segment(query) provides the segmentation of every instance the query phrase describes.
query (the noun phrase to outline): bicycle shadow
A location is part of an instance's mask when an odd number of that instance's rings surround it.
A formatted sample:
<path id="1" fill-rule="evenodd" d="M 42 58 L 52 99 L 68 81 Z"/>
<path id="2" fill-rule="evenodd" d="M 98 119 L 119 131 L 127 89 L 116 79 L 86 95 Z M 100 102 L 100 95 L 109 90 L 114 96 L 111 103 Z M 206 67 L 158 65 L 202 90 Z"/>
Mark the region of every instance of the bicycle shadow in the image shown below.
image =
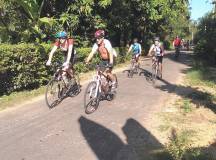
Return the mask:
<path id="1" fill-rule="evenodd" d="M 152 72 L 149 71 L 145 69 L 141 68 L 139 68 L 140 70 L 139 76 L 142 76 L 142 74 L 145 78 L 147 82 L 152 83 Z"/>
<path id="2" fill-rule="evenodd" d="M 126 144 L 121 140 L 118 135 L 109 129 L 104 126 L 86 118 L 82 116 L 78 120 L 80 124 L 80 129 L 88 144 L 99 160 L 124 160 L 153 159 L 151 158 L 163 160 L 162 159 L 167 160 L 171 157 L 167 154 L 161 154 L 164 147 L 153 135 L 138 122 L 132 118 L 128 119 L 122 129 L 126 137 Z"/>

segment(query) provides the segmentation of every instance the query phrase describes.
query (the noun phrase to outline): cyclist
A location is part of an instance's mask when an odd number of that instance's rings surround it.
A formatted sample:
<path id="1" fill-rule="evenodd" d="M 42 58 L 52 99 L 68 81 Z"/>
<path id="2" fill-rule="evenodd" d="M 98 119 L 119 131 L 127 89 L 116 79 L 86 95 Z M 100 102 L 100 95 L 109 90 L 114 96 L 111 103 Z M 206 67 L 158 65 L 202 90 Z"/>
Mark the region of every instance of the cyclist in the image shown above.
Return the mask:
<path id="1" fill-rule="evenodd" d="M 180 48 L 182 44 L 182 40 L 180 39 L 178 35 L 177 35 L 173 42 L 173 46 L 175 49 L 176 55 L 178 51 L 179 52 L 180 52 Z"/>
<path id="2" fill-rule="evenodd" d="M 130 54 L 128 53 L 132 51 L 132 58 L 135 58 L 137 64 L 139 67 L 139 58 L 141 54 L 141 50 L 142 52 L 141 48 L 141 44 L 139 42 L 138 44 L 138 39 L 136 38 L 133 39 L 133 44 L 131 44 L 130 48 L 128 50 L 127 54 Z"/>
<path id="3" fill-rule="evenodd" d="M 105 71 L 107 75 L 110 79 L 112 82 L 112 91 L 114 91 L 116 87 L 116 79 L 114 75 L 112 73 L 114 55 L 112 46 L 109 40 L 108 40 L 104 38 L 105 34 L 105 31 L 103 30 L 97 30 L 94 35 L 96 39 L 96 42 L 93 46 L 92 50 L 86 60 L 86 64 L 88 64 L 91 59 L 93 58 L 94 54 L 98 52 L 100 56 L 101 60 L 100 64 L 99 65 L 106 68 Z"/>
<path id="4" fill-rule="evenodd" d="M 164 48 L 162 44 L 161 42 L 160 44 L 160 40 L 159 37 L 155 37 L 154 40 L 154 45 L 153 43 L 149 50 L 148 55 L 149 55 L 153 56 L 151 55 L 153 51 L 154 52 L 153 59 L 153 63 L 156 59 L 157 61 L 159 66 L 160 72 L 161 74 L 159 78 L 162 78 L 162 67 L 163 69 L 162 64 L 164 53 Z"/>
<path id="5" fill-rule="evenodd" d="M 76 52 L 74 49 L 74 41 L 73 39 L 68 37 L 66 32 L 65 31 L 61 31 L 56 34 L 56 38 L 57 38 L 51 51 L 49 54 L 49 57 L 47 62 L 46 63 L 47 66 L 49 66 L 51 65 L 51 61 L 54 54 L 58 48 L 60 48 L 62 52 L 64 57 L 63 70 L 64 71 L 66 71 L 63 74 L 63 78 L 67 79 L 66 72 L 70 74 L 71 78 L 73 77 L 73 65 Z"/>

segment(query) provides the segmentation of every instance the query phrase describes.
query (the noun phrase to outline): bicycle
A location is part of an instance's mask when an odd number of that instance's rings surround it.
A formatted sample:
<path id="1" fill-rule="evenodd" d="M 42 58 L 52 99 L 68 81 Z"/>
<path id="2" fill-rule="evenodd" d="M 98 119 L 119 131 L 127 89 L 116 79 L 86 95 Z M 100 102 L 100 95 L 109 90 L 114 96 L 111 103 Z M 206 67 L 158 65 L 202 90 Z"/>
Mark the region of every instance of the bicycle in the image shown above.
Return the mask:
<path id="1" fill-rule="evenodd" d="M 157 77 L 161 77 L 162 75 L 161 70 L 160 72 L 158 59 L 156 56 L 152 61 L 153 61 L 152 66 L 152 83 L 154 87 L 157 79 Z"/>
<path id="2" fill-rule="evenodd" d="M 178 58 L 180 54 L 180 47 L 176 46 L 178 47 L 175 47 L 175 58 Z"/>
<path id="3" fill-rule="evenodd" d="M 128 76 L 130 78 L 132 78 L 134 74 L 139 74 L 139 64 L 137 64 L 136 59 L 136 58 L 137 57 L 133 56 L 131 61 L 130 68 L 128 71 L 127 77 Z"/>
<path id="4" fill-rule="evenodd" d="M 64 67 L 58 63 L 56 64 L 57 68 L 56 71 L 51 79 L 48 83 L 46 89 L 45 96 L 45 100 L 47 105 L 50 109 L 61 103 L 62 100 L 68 97 L 73 97 L 78 95 L 81 91 L 81 87 L 79 78 L 79 74 L 75 72 L 72 78 L 68 72 L 63 70 Z M 66 72 L 66 76 L 63 76 L 63 73 Z"/>
<path id="5" fill-rule="evenodd" d="M 115 98 L 116 94 L 116 90 L 114 91 L 110 90 L 112 89 L 112 82 L 110 78 L 106 75 L 103 72 L 105 67 L 104 67 L 97 65 L 96 66 L 96 74 L 97 75 L 93 76 L 93 80 L 89 83 L 85 91 L 84 98 L 84 104 L 85 112 L 86 114 L 90 114 L 97 110 L 99 105 L 99 102 L 102 100 L 106 100 L 111 101 Z M 116 81 L 115 88 L 117 88 L 118 84 L 117 76 L 114 74 Z"/>

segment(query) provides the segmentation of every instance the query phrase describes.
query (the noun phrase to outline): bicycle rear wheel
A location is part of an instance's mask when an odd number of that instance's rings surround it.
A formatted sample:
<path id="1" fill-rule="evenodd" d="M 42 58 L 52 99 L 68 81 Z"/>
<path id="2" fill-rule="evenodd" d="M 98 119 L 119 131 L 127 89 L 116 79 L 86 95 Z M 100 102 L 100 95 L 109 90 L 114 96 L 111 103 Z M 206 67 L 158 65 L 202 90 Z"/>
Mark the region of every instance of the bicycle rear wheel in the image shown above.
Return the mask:
<path id="1" fill-rule="evenodd" d="M 59 104 L 62 100 L 63 89 L 61 84 L 60 81 L 57 80 L 53 78 L 52 81 L 51 79 L 47 85 L 45 95 L 45 99 L 46 103 L 49 108 L 52 108 Z"/>
<path id="2" fill-rule="evenodd" d="M 133 77 L 134 73 L 134 62 L 131 62 L 131 66 L 129 72 L 128 73 L 128 77 L 131 78 Z"/>
<path id="3" fill-rule="evenodd" d="M 97 92 L 98 92 L 97 89 L 97 83 L 94 81 L 93 81 L 89 83 L 86 89 L 84 96 L 84 104 L 85 112 L 86 114 L 90 114 L 97 110 L 97 109 L 99 105 L 99 96 Z"/>
<path id="4" fill-rule="evenodd" d="M 81 88 L 79 76 L 80 75 L 76 74 L 73 79 L 70 80 L 74 82 L 71 82 L 72 84 L 71 88 L 70 86 L 69 94 L 67 94 L 71 97 L 77 96 L 81 91 Z"/>

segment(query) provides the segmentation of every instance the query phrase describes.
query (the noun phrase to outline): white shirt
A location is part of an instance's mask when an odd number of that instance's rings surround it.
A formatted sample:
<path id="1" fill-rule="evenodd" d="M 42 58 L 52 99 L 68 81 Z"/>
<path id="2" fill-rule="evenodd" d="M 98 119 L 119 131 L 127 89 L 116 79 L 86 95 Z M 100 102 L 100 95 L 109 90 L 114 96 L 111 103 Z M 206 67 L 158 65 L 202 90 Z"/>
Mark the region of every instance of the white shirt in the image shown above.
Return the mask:
<path id="1" fill-rule="evenodd" d="M 103 42 L 105 46 L 105 47 L 108 51 L 112 51 L 112 46 L 109 40 L 105 39 L 104 38 Z M 94 54 L 97 52 L 99 47 L 97 43 L 96 42 L 93 46 L 92 51 Z"/>

